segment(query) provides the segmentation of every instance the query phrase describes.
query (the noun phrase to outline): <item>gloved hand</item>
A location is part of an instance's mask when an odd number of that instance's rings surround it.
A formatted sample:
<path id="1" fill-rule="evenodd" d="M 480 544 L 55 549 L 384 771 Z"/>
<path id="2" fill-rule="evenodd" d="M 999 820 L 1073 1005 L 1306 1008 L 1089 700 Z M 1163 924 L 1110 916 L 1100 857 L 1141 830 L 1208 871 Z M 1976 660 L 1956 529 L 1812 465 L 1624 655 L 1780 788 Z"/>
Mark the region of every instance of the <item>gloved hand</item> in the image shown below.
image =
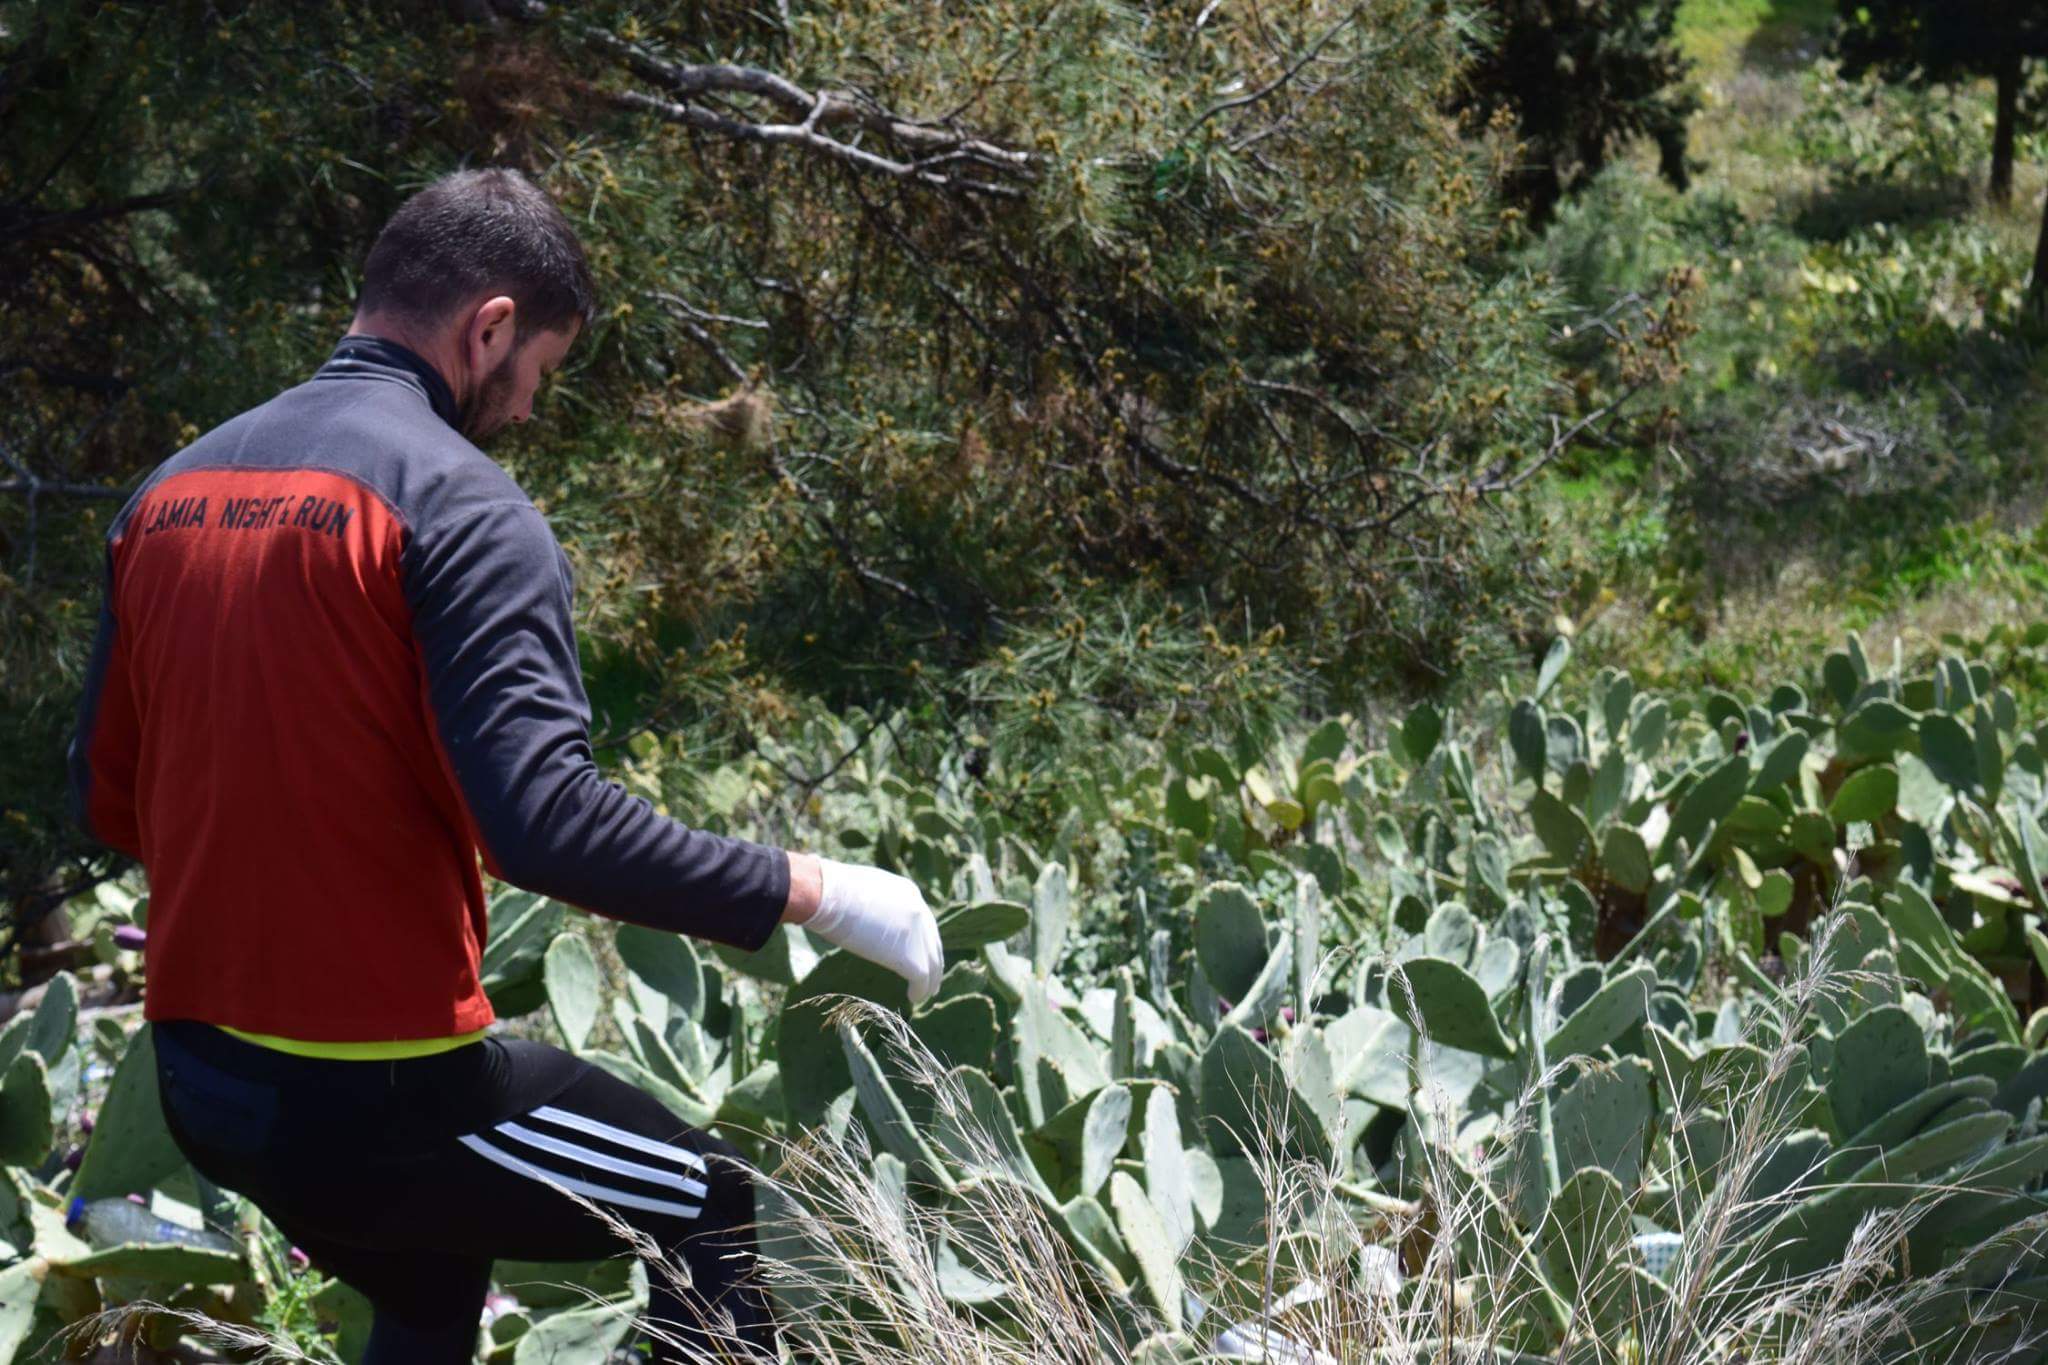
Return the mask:
<path id="1" fill-rule="evenodd" d="M 936 993 L 945 966 L 936 919 L 917 886 L 906 878 L 879 868 L 819 858 L 823 886 L 818 910 L 799 927 L 903 976 L 908 982 L 910 1003 L 921 1003 Z"/>

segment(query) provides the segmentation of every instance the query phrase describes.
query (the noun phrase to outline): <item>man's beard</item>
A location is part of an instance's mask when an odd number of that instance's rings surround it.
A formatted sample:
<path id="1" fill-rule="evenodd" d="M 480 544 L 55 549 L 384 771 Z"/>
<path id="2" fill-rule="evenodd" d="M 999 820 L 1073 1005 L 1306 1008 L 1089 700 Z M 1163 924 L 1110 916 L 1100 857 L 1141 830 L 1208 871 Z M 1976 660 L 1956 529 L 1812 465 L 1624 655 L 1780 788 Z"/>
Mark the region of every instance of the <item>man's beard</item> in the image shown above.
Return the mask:
<path id="1" fill-rule="evenodd" d="M 507 355 L 494 369 L 483 377 L 467 403 L 460 407 L 458 430 L 473 443 L 481 445 L 508 424 L 506 399 L 514 384 L 511 355 Z"/>

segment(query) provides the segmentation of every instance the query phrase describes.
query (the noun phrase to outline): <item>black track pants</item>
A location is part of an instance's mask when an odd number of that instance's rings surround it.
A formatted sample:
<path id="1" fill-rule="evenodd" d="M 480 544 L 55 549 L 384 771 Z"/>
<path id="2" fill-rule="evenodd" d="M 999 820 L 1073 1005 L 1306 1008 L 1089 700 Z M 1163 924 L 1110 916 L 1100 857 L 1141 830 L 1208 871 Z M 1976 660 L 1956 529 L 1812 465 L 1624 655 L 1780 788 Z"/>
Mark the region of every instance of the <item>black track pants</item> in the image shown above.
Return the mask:
<path id="1" fill-rule="evenodd" d="M 365 1294 L 377 1311 L 365 1365 L 468 1365 L 494 1260 L 603 1260 L 629 1249 L 621 1235 L 563 1190 L 582 1196 L 655 1241 L 674 1269 L 649 1264 L 650 1323 L 687 1344 L 656 1348 L 660 1360 L 747 1359 L 725 1330 L 708 1336 L 703 1324 L 730 1313 L 740 1338 L 772 1360 L 774 1335 L 765 1297 L 753 1280 L 753 1191 L 749 1171 L 731 1146 L 693 1129 L 645 1093 L 551 1046 L 494 1037 L 435 1056 L 393 1062 L 305 1059 L 244 1042 L 205 1024 L 166 1021 L 154 1029 L 165 1120 L 180 1148 L 207 1179 L 250 1198 L 319 1267 Z M 684 1266 L 692 1288 L 678 1292 L 670 1281 Z"/>

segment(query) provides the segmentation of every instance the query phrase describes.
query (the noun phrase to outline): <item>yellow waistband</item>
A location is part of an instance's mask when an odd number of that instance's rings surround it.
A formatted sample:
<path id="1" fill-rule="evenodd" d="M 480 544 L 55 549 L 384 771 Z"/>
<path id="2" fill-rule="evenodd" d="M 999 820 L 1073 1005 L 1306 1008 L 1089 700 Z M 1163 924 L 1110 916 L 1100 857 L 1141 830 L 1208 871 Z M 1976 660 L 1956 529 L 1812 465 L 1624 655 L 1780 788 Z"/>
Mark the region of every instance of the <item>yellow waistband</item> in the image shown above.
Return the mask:
<path id="1" fill-rule="evenodd" d="M 371 1042 L 323 1042 L 302 1040 L 249 1032 L 220 1026 L 224 1032 L 248 1042 L 298 1056 L 345 1060 L 386 1060 L 427 1056 L 449 1051 L 482 1039 L 488 1030 L 480 1029 L 460 1036 Z"/>

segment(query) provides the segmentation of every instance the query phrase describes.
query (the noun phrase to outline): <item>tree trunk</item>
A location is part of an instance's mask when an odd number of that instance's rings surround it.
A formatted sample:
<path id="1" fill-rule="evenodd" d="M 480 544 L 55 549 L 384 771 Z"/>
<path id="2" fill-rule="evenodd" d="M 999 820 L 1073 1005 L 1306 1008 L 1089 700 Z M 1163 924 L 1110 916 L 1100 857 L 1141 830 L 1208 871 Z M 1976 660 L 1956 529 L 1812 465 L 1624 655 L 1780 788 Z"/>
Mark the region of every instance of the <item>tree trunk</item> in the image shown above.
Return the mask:
<path id="1" fill-rule="evenodd" d="M 2029 288 L 2028 305 L 2037 319 L 2048 320 L 2048 205 L 2044 205 L 2043 222 L 2038 240 L 2032 276 Z"/>
<path id="2" fill-rule="evenodd" d="M 1997 75 L 1996 114 L 1989 193 L 1992 204 L 2006 209 L 2011 204 L 2017 118 L 2022 69 L 2020 58 L 2015 55 L 2001 60 Z"/>

